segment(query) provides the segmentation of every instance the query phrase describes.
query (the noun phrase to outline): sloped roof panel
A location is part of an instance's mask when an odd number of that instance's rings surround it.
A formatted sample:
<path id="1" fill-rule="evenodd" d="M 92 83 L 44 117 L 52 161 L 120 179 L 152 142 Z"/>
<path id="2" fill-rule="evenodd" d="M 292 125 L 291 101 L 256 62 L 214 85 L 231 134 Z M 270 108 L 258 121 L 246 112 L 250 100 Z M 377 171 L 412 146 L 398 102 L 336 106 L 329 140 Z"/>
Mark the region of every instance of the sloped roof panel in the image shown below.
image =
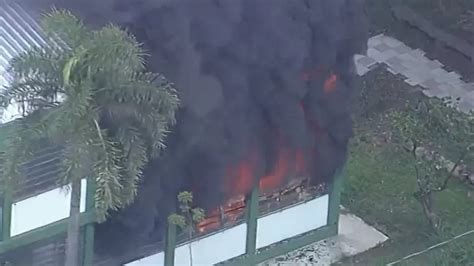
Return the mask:
<path id="1" fill-rule="evenodd" d="M 15 56 L 25 51 L 33 46 L 42 46 L 46 44 L 45 39 L 41 33 L 40 27 L 31 16 L 27 14 L 23 8 L 17 4 L 4 1 L 0 1 L 0 90 L 12 80 L 7 71 L 11 59 Z M 4 110 L 0 108 L 0 123 L 4 123 L 12 120 L 17 117 L 18 113 L 16 106 L 12 106 Z"/>

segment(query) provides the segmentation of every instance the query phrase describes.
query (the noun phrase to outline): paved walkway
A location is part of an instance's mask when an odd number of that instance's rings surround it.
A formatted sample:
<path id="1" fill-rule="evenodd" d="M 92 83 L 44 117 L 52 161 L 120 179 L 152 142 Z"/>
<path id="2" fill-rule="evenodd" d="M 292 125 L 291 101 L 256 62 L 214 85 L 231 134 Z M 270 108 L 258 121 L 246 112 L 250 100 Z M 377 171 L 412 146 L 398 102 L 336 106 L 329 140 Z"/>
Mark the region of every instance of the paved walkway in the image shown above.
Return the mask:
<path id="1" fill-rule="evenodd" d="M 375 247 L 388 240 L 388 237 L 367 224 L 360 218 L 352 214 L 341 214 L 339 218 L 339 235 L 312 244 L 282 256 L 277 257 L 260 264 L 259 266 L 288 266 L 299 265 L 304 266 L 308 265 L 319 266 L 327 266 L 340 260 L 345 257 L 350 257 L 364 252 Z"/>
<path id="2" fill-rule="evenodd" d="M 474 83 L 467 83 L 463 81 L 460 75 L 455 72 L 449 72 L 444 69 L 444 65 L 437 60 L 432 60 L 426 57 L 424 52 L 419 49 L 413 49 L 409 47 L 402 42 L 391 37 L 382 34 L 370 38 L 368 42 L 368 51 L 367 56 L 357 55 L 355 58 L 358 74 L 362 76 L 379 64 L 385 64 L 388 70 L 394 74 L 401 74 L 409 85 L 422 87 L 424 94 L 430 97 L 450 97 L 453 99 L 460 99 L 458 107 L 460 110 L 466 112 L 474 110 Z"/>

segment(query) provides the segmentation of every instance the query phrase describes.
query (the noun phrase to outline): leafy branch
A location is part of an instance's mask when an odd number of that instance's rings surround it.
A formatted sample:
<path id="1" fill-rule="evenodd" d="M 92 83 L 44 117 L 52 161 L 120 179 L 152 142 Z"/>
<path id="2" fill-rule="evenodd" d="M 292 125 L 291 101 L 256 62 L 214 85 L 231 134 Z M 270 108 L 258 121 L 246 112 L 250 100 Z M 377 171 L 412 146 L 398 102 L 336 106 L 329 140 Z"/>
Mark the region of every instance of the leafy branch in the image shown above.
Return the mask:
<path id="1" fill-rule="evenodd" d="M 421 205 L 425 216 L 434 230 L 438 231 L 440 219 L 435 212 L 434 201 L 434 194 L 445 190 L 456 172 L 466 161 L 473 162 L 474 134 L 474 113 L 462 113 L 456 109 L 456 103 L 447 98 L 443 99 L 436 99 L 432 98 L 413 103 L 408 103 L 403 111 L 395 112 L 390 115 L 395 135 L 401 148 L 412 155 L 417 186 L 414 196 Z M 447 161 L 454 161 L 454 164 L 447 164 Z M 440 152 L 446 153 L 441 156 Z"/>
<path id="2" fill-rule="evenodd" d="M 191 241 L 195 232 L 195 226 L 205 218 L 205 211 L 201 208 L 192 208 L 193 200 L 193 196 L 191 192 L 185 191 L 180 193 L 179 193 L 177 197 L 179 205 L 179 213 L 171 214 L 168 218 L 168 222 L 177 226 L 182 230 L 188 233 L 188 238 L 189 242 L 188 247 L 190 259 L 190 265 L 193 266 L 193 259 L 192 252 Z"/>

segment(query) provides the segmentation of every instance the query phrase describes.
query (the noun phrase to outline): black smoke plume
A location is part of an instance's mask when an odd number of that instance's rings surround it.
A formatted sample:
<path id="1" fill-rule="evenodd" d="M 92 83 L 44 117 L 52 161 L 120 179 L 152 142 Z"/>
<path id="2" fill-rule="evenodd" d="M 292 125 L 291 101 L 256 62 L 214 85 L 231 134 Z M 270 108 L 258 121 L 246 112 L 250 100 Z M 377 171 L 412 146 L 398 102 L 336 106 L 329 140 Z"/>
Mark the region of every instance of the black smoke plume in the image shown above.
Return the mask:
<path id="1" fill-rule="evenodd" d="M 70 1 L 60 0 L 23 0 L 24 7 L 31 10 L 47 10 L 53 5 L 70 9 L 90 25 L 99 26 L 109 22 L 117 23 L 132 32 L 149 52 L 149 69 L 163 74 L 177 85 L 182 102 L 177 125 L 167 140 L 168 147 L 159 160 L 150 163 L 137 199 L 129 208 L 115 215 L 99 229 L 99 235 L 110 248 L 110 237 L 117 235 L 117 245 L 127 248 L 135 240 L 161 236 L 164 221 L 174 205 L 176 194 L 184 189 L 193 191 L 198 205 L 210 210 L 237 193 L 248 193 L 249 185 L 237 190 L 232 190 L 234 176 L 228 172 L 228 167 L 250 159 L 253 165 L 252 183 L 257 184 L 259 178 L 271 172 L 277 162 L 278 149 L 283 145 L 286 150 L 303 152 L 306 172 L 314 183 L 330 183 L 335 173 L 345 162 L 349 138 L 352 134 L 351 108 L 354 92 L 353 79 L 355 75 L 352 55 L 365 52 L 367 37 L 363 0 L 102 0 Z M 134 235 L 134 240 L 123 239 Z"/>

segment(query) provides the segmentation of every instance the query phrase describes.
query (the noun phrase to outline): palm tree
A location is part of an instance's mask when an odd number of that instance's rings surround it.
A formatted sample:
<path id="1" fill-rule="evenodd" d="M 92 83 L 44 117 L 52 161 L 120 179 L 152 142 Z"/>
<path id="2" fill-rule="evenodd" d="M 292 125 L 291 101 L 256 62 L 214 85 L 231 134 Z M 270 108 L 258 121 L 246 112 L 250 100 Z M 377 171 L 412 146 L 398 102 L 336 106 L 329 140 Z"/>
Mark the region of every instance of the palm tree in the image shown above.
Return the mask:
<path id="1" fill-rule="evenodd" d="M 134 200 L 144 166 L 165 147 L 164 140 L 169 128 L 175 121 L 175 113 L 178 107 L 178 96 L 171 83 L 159 75 L 145 71 L 144 51 L 134 37 L 118 27 L 110 25 L 97 30 L 88 30 L 81 21 L 67 11 L 54 10 L 43 18 L 42 26 L 49 37 L 47 47 L 34 48 L 12 59 L 10 71 L 14 81 L 0 93 L 1 104 L 5 107 L 17 104 L 22 116 L 11 123 L 13 133 L 6 146 L 3 168 L 6 183 L 11 186 L 21 175 L 20 164 L 28 160 L 39 146 L 47 140 L 50 145 L 57 145 L 63 148 L 62 172 L 58 179 L 63 186 L 71 184 L 71 194 L 70 213 L 66 244 L 66 265 L 75 266 L 79 264 L 79 226 L 81 179 L 92 176 L 96 181 L 95 206 L 98 221 L 104 221 L 109 212 L 125 207 Z"/>

